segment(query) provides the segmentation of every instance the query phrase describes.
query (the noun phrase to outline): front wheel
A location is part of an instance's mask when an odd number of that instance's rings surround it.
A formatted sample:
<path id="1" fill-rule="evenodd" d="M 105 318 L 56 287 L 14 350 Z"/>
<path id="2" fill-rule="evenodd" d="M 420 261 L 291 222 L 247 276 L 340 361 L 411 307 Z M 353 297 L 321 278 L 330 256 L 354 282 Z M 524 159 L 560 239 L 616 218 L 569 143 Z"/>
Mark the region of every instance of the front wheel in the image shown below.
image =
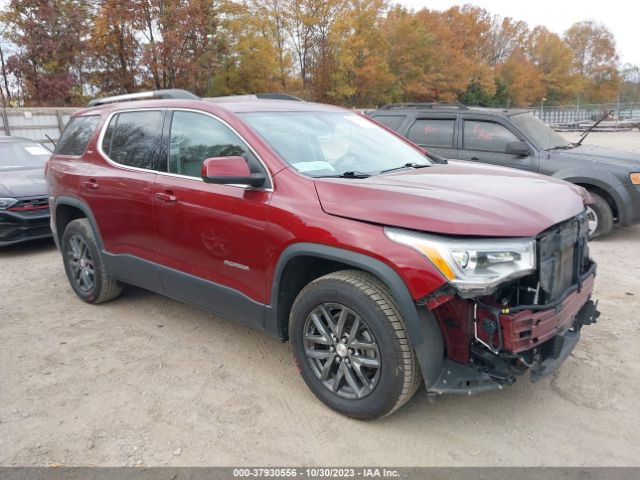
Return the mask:
<path id="1" fill-rule="evenodd" d="M 332 409 L 348 416 L 360 419 L 372 419 L 390 414 L 406 403 L 420 386 L 421 378 L 415 352 L 408 342 L 405 324 L 395 301 L 386 286 L 371 274 L 355 269 L 331 273 L 313 281 L 302 290 L 294 302 L 290 317 L 290 340 L 295 361 L 306 384 L 319 399 Z"/>
<path id="2" fill-rule="evenodd" d="M 610 233 L 613 227 L 613 215 L 612 210 L 608 203 L 600 196 L 592 192 L 589 192 L 591 197 L 592 197 L 593 203 L 587 206 L 587 216 L 589 231 L 589 237 L 594 238 L 606 235 Z"/>

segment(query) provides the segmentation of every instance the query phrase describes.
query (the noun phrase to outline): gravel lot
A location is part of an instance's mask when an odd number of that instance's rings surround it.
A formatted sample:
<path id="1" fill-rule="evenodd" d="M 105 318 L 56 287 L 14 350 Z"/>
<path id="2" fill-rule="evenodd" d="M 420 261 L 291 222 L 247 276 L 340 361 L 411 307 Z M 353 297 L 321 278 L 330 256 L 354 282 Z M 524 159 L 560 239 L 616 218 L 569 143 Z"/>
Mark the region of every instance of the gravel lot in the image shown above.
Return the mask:
<path id="1" fill-rule="evenodd" d="M 580 344 L 556 375 L 533 385 L 524 377 L 505 391 L 470 397 L 445 397 L 430 405 L 422 392 L 396 414 L 376 422 L 363 423 L 336 415 L 313 397 L 294 368 L 288 345 L 185 305 L 139 289 L 128 288 L 119 300 L 99 306 L 88 306 L 75 297 L 67 283 L 59 254 L 49 240 L 0 250 L 0 465 L 202 466 L 209 465 L 330 465 L 451 466 L 483 465 L 504 466 L 605 466 L 640 465 L 637 448 L 640 443 L 640 363 L 638 359 L 640 340 L 640 228 L 616 229 L 610 237 L 592 242 L 592 251 L 600 269 L 595 291 L 603 314 L 597 326 L 586 327 Z M 591 135 L 589 142 L 640 150 L 640 132 Z"/>

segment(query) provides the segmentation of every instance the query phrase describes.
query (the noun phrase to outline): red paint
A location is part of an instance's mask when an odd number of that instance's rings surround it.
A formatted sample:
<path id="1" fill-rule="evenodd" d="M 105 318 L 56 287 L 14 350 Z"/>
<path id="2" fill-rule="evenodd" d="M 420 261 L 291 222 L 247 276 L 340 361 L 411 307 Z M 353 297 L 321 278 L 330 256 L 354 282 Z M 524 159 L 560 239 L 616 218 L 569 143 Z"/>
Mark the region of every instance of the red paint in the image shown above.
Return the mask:
<path id="1" fill-rule="evenodd" d="M 205 160 L 202 165 L 201 174 L 202 177 L 249 177 L 251 172 L 245 159 L 237 156 L 232 156 L 230 157 L 224 157 L 210 158 Z"/>
<path id="2" fill-rule="evenodd" d="M 449 235 L 512 236 L 532 236 L 558 222 L 579 213 L 583 208 L 581 188 L 516 170 L 511 171 L 461 162 L 357 180 L 308 178 L 292 169 L 259 137 L 242 120 L 236 113 L 261 110 L 284 111 L 298 110 L 325 111 L 337 108 L 301 102 L 255 101 L 217 104 L 205 101 L 153 100 L 105 105 L 78 113 L 100 115 L 103 123 L 111 112 L 123 109 L 184 108 L 211 113 L 231 125 L 262 158 L 273 182 L 273 189 L 247 189 L 229 185 L 211 184 L 193 178 L 136 170 L 111 164 L 98 150 L 96 131 L 83 158 L 54 155 L 47 165 L 47 177 L 51 195 L 75 197 L 88 204 L 95 217 L 107 252 L 132 255 L 233 288 L 259 303 L 269 304 L 276 265 L 285 247 L 298 242 L 311 242 L 363 253 L 383 262 L 397 272 L 416 301 L 421 299 L 446 283 L 442 276 L 424 256 L 410 248 L 390 241 L 384 233 L 384 225 Z M 469 360 L 470 322 L 470 303 L 455 297 L 441 297 L 427 304 L 436 314 L 446 341 L 448 357 L 463 363 Z M 230 157 L 206 160 L 202 172 L 208 176 L 248 176 L 246 162 Z M 518 326 L 510 330 L 508 324 L 522 319 L 500 318 L 512 345 Z"/>
<path id="3" fill-rule="evenodd" d="M 9 208 L 8 211 L 28 211 L 35 210 L 48 209 L 50 205 L 39 205 L 37 206 L 35 205 L 28 204 L 20 207 L 17 207 Z"/>

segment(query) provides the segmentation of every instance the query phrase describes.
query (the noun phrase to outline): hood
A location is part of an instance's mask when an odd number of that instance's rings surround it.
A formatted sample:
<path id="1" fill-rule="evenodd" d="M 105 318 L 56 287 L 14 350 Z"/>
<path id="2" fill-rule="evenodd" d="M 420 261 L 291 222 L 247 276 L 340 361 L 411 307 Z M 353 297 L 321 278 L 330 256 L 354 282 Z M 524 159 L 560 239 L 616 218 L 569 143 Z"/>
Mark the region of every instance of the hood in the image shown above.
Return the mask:
<path id="1" fill-rule="evenodd" d="M 0 197 L 8 197 L 17 198 L 24 197 L 47 196 L 47 188 L 43 168 L 37 168 L 35 169 L 25 169 L 4 171 L 0 170 Z"/>
<path id="2" fill-rule="evenodd" d="M 553 157 L 557 158 L 574 159 L 592 163 L 614 165 L 628 168 L 630 172 L 632 171 L 640 171 L 640 153 L 613 149 L 609 148 L 589 145 L 582 145 L 566 150 L 557 150 L 552 153 Z"/>
<path id="3" fill-rule="evenodd" d="M 315 179 L 316 187 L 323 210 L 329 214 L 385 225 L 441 234 L 477 236 L 525 237 L 534 236 L 555 224 L 579 214 L 584 210 L 584 190 L 561 180 L 513 169 L 474 164 L 466 162 L 452 161 L 447 164 L 360 179 Z"/>

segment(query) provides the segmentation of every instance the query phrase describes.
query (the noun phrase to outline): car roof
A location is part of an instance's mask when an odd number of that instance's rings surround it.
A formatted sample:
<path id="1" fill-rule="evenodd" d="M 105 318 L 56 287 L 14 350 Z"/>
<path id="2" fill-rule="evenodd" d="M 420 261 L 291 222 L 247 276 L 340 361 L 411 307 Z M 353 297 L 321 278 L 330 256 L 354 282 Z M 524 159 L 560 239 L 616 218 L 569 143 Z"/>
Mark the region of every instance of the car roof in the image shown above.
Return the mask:
<path id="1" fill-rule="evenodd" d="M 308 112 L 331 111 L 346 111 L 343 108 L 324 104 L 309 102 L 285 100 L 263 99 L 255 99 L 223 101 L 222 99 L 203 99 L 206 101 L 214 103 L 234 113 L 263 112 Z"/>
<path id="2" fill-rule="evenodd" d="M 442 113 L 461 113 L 472 114 L 477 113 L 507 117 L 530 112 L 525 109 L 505 109 L 486 107 L 442 104 L 443 105 L 432 104 L 423 107 L 418 104 L 411 106 L 405 106 L 401 105 L 388 105 L 373 111 L 369 114 L 383 115 L 414 114 L 419 115 L 433 113 L 441 114 Z"/>
<path id="3" fill-rule="evenodd" d="M 314 112 L 349 111 L 340 107 L 318 103 L 288 100 L 263 99 L 243 98 L 239 97 L 227 99 L 221 98 L 186 99 L 176 99 L 140 100 L 109 103 L 87 108 L 75 113 L 74 116 L 97 114 L 105 112 L 113 112 L 121 110 L 130 110 L 152 108 L 188 108 L 209 111 L 224 110 L 231 113 L 272 112 Z"/>
<path id="4" fill-rule="evenodd" d="M 36 141 L 22 137 L 10 136 L 0 136 L 0 143 L 23 143 L 25 142 L 30 143 L 38 143 Z"/>

